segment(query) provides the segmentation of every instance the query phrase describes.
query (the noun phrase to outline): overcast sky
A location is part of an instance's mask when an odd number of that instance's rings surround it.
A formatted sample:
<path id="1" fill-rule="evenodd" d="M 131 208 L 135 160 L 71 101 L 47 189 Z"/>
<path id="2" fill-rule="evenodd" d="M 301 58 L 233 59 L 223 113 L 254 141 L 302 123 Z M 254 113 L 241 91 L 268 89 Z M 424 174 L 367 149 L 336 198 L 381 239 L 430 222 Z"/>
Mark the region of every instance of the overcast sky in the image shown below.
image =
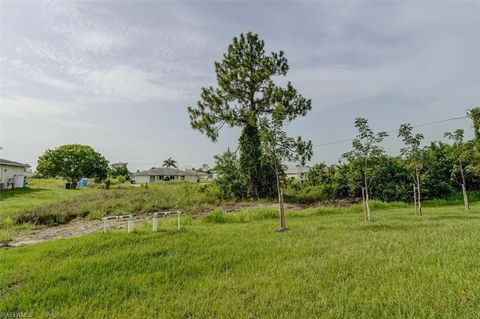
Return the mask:
<path id="1" fill-rule="evenodd" d="M 351 147 L 349 142 L 323 146 L 318 144 L 354 137 L 353 121 L 357 116 L 367 117 L 375 130 L 395 130 L 403 122 L 417 124 L 464 116 L 466 109 L 480 104 L 480 2 L 411 2 L 407 3 L 377 2 L 160 2 L 118 1 L 100 2 L 0 1 L 0 147 L 0 157 L 36 165 L 37 157 L 46 149 L 70 143 L 90 144 L 112 162 L 127 161 L 131 170 L 160 166 L 165 158 L 173 157 L 184 167 L 198 167 L 203 163 L 213 164 L 213 156 L 230 147 L 236 149 L 239 130 L 224 128 L 219 142 L 213 143 L 205 136 L 190 128 L 187 107 L 196 104 L 202 86 L 215 85 L 214 61 L 219 60 L 234 36 L 250 31 L 256 32 L 265 41 L 267 52 L 284 50 L 291 66 L 287 78 L 306 97 L 312 99 L 313 109 L 307 116 L 290 124 L 287 131 L 312 140 L 315 145 L 313 163 L 321 161 L 334 162 Z M 441 139 L 444 131 L 459 128 L 468 129 L 467 136 L 473 136 L 466 119 L 419 128 L 429 141 Z M 401 143 L 395 136 L 384 141 L 388 153 L 397 154 Z"/>

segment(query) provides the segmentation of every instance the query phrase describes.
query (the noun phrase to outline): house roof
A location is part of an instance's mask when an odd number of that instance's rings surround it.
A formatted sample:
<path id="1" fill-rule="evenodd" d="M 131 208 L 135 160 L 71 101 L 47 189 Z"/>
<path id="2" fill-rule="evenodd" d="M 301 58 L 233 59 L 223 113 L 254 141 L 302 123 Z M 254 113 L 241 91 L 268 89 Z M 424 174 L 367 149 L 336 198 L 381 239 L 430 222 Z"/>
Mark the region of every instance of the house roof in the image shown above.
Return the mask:
<path id="1" fill-rule="evenodd" d="M 167 168 L 163 167 L 157 168 L 154 167 L 149 170 L 142 171 L 134 173 L 133 175 L 136 176 L 208 176 L 208 174 L 203 172 L 199 172 L 194 170 L 182 170 L 175 168 Z"/>
<path id="2" fill-rule="evenodd" d="M 207 173 L 194 170 L 186 170 L 184 171 L 185 175 L 194 176 L 208 176 L 209 174 Z"/>
<path id="3" fill-rule="evenodd" d="M 13 166 L 26 167 L 29 165 L 21 163 L 14 161 L 12 161 L 0 158 L 0 164 Z"/>
<path id="4" fill-rule="evenodd" d="M 155 167 L 148 170 L 142 171 L 132 174 L 135 176 L 177 176 L 184 175 L 184 172 L 176 168 L 169 168 L 163 167 L 155 168 Z"/>
<path id="5" fill-rule="evenodd" d="M 302 166 L 298 165 L 294 167 L 289 167 L 286 172 L 287 175 L 292 175 L 297 174 L 308 173 L 308 172 L 310 169 L 310 167 L 306 166 Z"/>

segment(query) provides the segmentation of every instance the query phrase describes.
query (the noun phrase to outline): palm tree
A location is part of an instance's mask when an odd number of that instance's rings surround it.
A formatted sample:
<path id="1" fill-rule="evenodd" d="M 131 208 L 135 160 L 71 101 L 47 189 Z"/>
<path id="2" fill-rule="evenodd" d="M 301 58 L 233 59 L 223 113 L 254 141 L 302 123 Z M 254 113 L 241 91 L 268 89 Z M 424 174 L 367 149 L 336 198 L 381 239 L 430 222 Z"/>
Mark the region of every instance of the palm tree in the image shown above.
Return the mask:
<path id="1" fill-rule="evenodd" d="M 163 165 L 161 166 L 169 168 L 172 167 L 177 168 L 177 161 L 175 160 L 171 157 L 169 158 L 168 159 L 163 161 Z"/>

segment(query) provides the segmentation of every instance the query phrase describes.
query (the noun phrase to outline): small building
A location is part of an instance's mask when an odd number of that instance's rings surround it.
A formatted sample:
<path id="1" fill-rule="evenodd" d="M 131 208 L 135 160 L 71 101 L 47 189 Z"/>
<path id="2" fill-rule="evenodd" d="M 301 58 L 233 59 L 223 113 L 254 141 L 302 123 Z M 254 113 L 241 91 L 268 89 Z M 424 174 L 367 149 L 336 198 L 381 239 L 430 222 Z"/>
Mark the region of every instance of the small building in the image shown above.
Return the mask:
<path id="1" fill-rule="evenodd" d="M 22 188 L 26 186 L 26 171 L 29 165 L 21 163 L 0 158 L 0 191 L 5 189 Z"/>
<path id="2" fill-rule="evenodd" d="M 153 167 L 151 169 L 134 173 L 133 176 L 135 183 L 140 184 L 156 182 L 163 181 L 180 181 L 199 182 L 202 176 L 199 172 L 192 170 L 181 170 L 176 168 L 172 168 L 160 167 L 159 168 Z"/>
<path id="3" fill-rule="evenodd" d="M 286 174 L 287 178 L 299 180 L 302 183 L 306 181 L 307 180 L 307 176 L 310 169 L 310 167 L 306 166 L 297 165 L 294 167 L 289 167 L 286 172 Z"/>
<path id="4" fill-rule="evenodd" d="M 212 174 L 207 173 L 205 172 L 194 170 L 186 170 L 187 175 L 192 176 L 198 177 L 199 181 L 205 181 L 213 179 Z"/>

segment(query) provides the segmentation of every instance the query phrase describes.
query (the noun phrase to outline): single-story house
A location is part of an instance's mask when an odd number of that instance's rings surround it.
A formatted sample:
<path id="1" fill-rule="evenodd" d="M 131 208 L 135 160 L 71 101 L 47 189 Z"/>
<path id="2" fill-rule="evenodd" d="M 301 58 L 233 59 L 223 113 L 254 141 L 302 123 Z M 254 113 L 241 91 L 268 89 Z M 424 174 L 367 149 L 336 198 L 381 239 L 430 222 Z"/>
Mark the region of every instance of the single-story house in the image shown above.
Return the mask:
<path id="1" fill-rule="evenodd" d="M 301 182 L 302 183 L 306 181 L 307 180 L 307 176 L 310 169 L 310 168 L 311 167 L 298 165 L 294 167 L 289 167 L 286 172 L 286 176 L 291 179 L 295 179 Z"/>
<path id="2" fill-rule="evenodd" d="M 26 180 L 25 176 L 28 165 L 21 163 L 0 158 L 0 191 L 4 189 L 21 188 L 26 187 Z"/>
<path id="3" fill-rule="evenodd" d="M 213 179 L 213 175 L 205 172 L 193 170 L 186 170 L 189 174 L 196 175 L 201 179 L 199 180 L 209 180 Z"/>
<path id="4" fill-rule="evenodd" d="M 199 182 L 203 175 L 196 171 L 192 170 L 182 170 L 175 168 L 170 168 L 160 167 L 158 168 L 154 167 L 144 171 L 139 171 L 133 174 L 133 176 L 135 183 L 140 184 L 162 181 L 167 180 L 180 181 Z"/>

